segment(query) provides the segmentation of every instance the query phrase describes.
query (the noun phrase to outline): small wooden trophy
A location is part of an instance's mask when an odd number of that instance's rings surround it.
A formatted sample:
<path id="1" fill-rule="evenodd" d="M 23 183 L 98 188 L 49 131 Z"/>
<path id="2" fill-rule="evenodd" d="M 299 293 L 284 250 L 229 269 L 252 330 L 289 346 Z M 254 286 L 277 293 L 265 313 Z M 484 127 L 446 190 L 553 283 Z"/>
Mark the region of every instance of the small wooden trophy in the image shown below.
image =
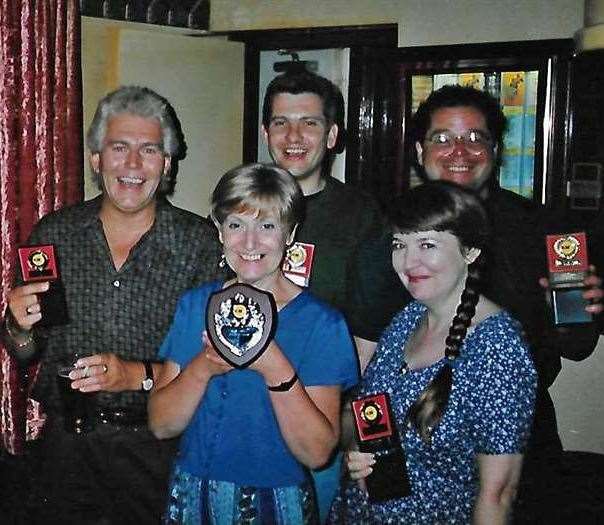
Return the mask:
<path id="1" fill-rule="evenodd" d="M 376 462 L 372 467 L 373 471 L 366 479 L 370 502 L 379 502 L 410 495 L 410 485 L 406 465 L 406 458 L 397 431 L 392 421 L 388 393 L 380 393 L 353 401 L 352 405 L 360 452 L 373 452 Z"/>
<path id="2" fill-rule="evenodd" d="M 589 303 L 581 296 L 585 290 L 584 280 L 588 271 L 588 260 L 586 236 L 582 231 L 578 233 L 546 235 L 546 241 L 551 299 L 554 324 L 559 325 L 592 322 L 592 314 L 585 311 L 585 306 Z"/>
<path id="3" fill-rule="evenodd" d="M 42 317 L 36 326 L 54 326 L 67 324 L 69 320 L 64 286 L 60 278 L 57 260 L 53 244 L 46 245 L 32 245 L 18 248 L 18 252 L 22 278 L 25 284 L 38 281 L 49 281 L 49 289 L 39 295 Z"/>

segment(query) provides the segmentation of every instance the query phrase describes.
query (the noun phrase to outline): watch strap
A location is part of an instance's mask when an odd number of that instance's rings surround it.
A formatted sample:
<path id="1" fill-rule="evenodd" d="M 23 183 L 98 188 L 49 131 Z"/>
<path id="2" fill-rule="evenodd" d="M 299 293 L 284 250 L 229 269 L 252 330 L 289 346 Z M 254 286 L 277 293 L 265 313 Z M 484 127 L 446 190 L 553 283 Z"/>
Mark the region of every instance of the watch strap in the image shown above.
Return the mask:
<path id="1" fill-rule="evenodd" d="M 151 382 L 151 385 L 153 385 L 154 379 L 154 374 L 151 360 L 146 359 L 142 360 L 145 370 L 145 376 L 141 385 L 142 390 L 150 390 L 150 388 L 145 388 L 145 383 Z"/>

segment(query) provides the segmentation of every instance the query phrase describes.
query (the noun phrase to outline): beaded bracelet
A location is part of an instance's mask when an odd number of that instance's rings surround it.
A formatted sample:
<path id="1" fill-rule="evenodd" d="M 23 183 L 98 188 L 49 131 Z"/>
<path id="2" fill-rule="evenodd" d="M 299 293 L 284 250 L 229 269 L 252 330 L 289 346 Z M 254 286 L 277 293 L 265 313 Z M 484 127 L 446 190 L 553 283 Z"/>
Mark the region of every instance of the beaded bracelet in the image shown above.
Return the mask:
<path id="1" fill-rule="evenodd" d="M 19 335 L 14 332 L 15 327 L 12 326 L 12 317 L 8 315 L 5 324 L 6 331 L 12 340 L 15 345 L 18 349 L 28 346 L 32 343 L 34 339 L 34 335 L 33 330 L 26 332 L 19 330 L 20 335 L 27 335 L 26 339 L 22 342 L 18 342 Z"/>
<path id="2" fill-rule="evenodd" d="M 282 392 L 289 391 L 294 385 L 298 381 L 298 377 L 297 373 L 294 373 L 293 377 L 287 381 L 283 382 L 278 385 L 274 386 L 267 386 L 268 390 L 272 392 Z"/>

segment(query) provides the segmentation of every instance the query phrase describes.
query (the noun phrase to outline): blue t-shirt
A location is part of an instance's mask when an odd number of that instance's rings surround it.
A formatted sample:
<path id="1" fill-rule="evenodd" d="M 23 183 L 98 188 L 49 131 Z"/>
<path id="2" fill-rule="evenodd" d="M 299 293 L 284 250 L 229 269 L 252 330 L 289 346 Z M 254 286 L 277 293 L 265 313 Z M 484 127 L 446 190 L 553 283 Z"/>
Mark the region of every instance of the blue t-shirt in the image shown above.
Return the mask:
<path id="1" fill-rule="evenodd" d="M 252 370 L 233 370 L 225 374 L 213 377 L 182 438 L 177 462 L 182 469 L 202 478 L 225 481 L 258 487 L 277 487 L 295 485 L 305 481 L 305 469 L 291 453 L 280 432 L 266 385 L 260 374 Z M 358 370 L 354 348 L 345 322 L 340 314 L 307 291 L 303 291 L 279 312 L 275 340 L 294 368 L 304 386 L 339 385 L 345 390 L 358 382 Z M 162 358 L 175 362 L 183 369 L 202 350 L 202 333 L 205 329 L 205 310 L 210 294 L 222 287 L 222 282 L 214 282 L 185 293 L 180 299 L 172 326 L 159 352 Z"/>
<path id="2" fill-rule="evenodd" d="M 433 432 L 431 445 L 425 445 L 417 431 L 406 424 L 407 411 L 444 365 L 445 359 L 425 368 L 401 373 L 404 357 L 404 345 L 416 328 L 426 310 L 419 302 L 412 302 L 396 316 L 382 337 L 375 355 L 367 369 L 361 385 L 361 395 L 389 392 L 394 417 L 406 454 L 407 467 L 412 493 L 407 497 L 371 505 L 355 483 L 350 481 L 337 498 L 330 517 L 332 523 L 386 523 L 390 518 L 395 523 L 470 523 L 478 485 L 477 454 L 516 454 L 524 450 L 532 422 L 537 376 L 527 347 L 520 335 L 520 326 L 505 310 L 483 320 L 466 336 L 458 358 L 453 363 L 453 386 L 444 416 Z"/>

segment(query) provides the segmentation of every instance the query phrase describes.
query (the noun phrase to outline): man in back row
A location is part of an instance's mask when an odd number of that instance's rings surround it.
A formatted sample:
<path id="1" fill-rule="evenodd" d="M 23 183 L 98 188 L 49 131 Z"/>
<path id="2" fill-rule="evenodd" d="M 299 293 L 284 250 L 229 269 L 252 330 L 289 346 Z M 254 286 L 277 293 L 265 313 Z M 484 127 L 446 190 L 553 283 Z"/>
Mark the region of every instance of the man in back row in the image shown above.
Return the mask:
<path id="1" fill-rule="evenodd" d="M 344 184 L 331 176 L 330 170 L 333 157 L 341 144 L 344 131 L 342 96 L 337 87 L 327 79 L 311 73 L 304 72 L 278 76 L 268 86 L 263 104 L 262 129 L 271 157 L 278 166 L 288 170 L 297 180 L 305 196 L 306 212 L 305 220 L 297 230 L 296 241 L 313 245 L 313 263 L 306 283 L 316 295 L 346 313 L 348 306 L 346 294 L 346 282 L 350 274 L 350 269 L 358 248 L 364 240 L 380 234 L 384 224 L 378 205 L 371 196 L 354 186 Z"/>
<path id="2" fill-rule="evenodd" d="M 146 399 L 161 366 L 155 355 L 171 323 L 178 297 L 187 289 L 217 277 L 220 248 L 214 227 L 203 218 L 172 206 L 165 198 L 171 187 L 171 171 L 184 146 L 176 118 L 167 100 L 147 88 L 125 87 L 108 95 L 100 102 L 87 136 L 91 165 L 101 196 L 41 218 L 29 239 L 29 244 L 53 244 L 59 258 L 69 317 L 67 324 L 42 328 L 38 324 L 44 317 L 40 301 L 49 288 L 47 282 L 20 284 L 9 292 L 9 311 L 6 318 L 6 340 L 18 361 L 40 360 L 40 371 L 31 397 L 41 403 L 48 416 L 38 454 L 31 458 L 41 464 L 34 466 L 34 508 L 29 510 L 28 523 L 67 523 L 82 524 L 159 523 L 166 503 L 169 472 L 177 445 L 176 440 L 159 441 L 147 430 Z M 86 396 L 90 405 L 85 421 L 73 421 L 69 408 L 63 404 L 57 380 L 58 364 L 75 362 L 77 369 L 70 374 L 75 395 Z M 76 361 L 76 352 L 89 355 Z"/>
<path id="3" fill-rule="evenodd" d="M 305 197 L 306 215 L 296 234 L 296 244 L 289 252 L 292 256 L 287 258 L 288 268 L 298 283 L 308 286 L 313 293 L 341 311 L 349 318 L 354 307 L 348 298 L 352 268 L 360 247 L 370 239 L 377 238 L 384 231 L 384 223 L 378 205 L 372 197 L 356 187 L 344 184 L 330 175 L 331 162 L 341 143 L 344 130 L 344 112 L 342 95 L 336 86 L 323 77 L 307 72 L 279 75 L 268 85 L 263 104 L 262 131 L 273 161 L 280 167 L 288 170 L 298 181 Z M 335 460 L 329 468 L 313 473 L 322 522 L 324 521 L 339 481 L 339 461 Z M 357 330 L 357 325 L 350 325 L 354 335 Z"/>
<path id="4" fill-rule="evenodd" d="M 539 507 L 538 492 L 553 474 L 562 449 L 558 434 L 554 408 L 548 389 L 553 383 L 561 368 L 561 357 L 573 360 L 583 360 L 593 352 L 599 335 L 596 323 L 560 328 L 553 327 L 541 280 L 546 274 L 545 233 L 564 232 L 564 225 L 545 210 L 526 199 L 499 187 L 496 175 L 503 151 L 503 137 L 506 126 L 506 120 L 497 101 L 484 92 L 458 86 L 446 86 L 431 94 L 420 106 L 413 119 L 412 129 L 418 172 L 422 178 L 430 180 L 447 180 L 476 190 L 481 196 L 492 221 L 493 233 L 484 280 L 484 294 L 507 310 L 521 322 L 530 345 L 539 377 L 534 423 L 526 454 L 519 503 L 524 506 L 517 519 L 531 522 L 533 510 Z M 367 304 L 366 310 L 357 310 L 377 336 L 391 320 L 385 314 L 402 308 L 408 301 L 405 290 L 390 265 L 390 243 L 375 241 L 364 246 L 357 260 L 355 287 L 351 290 L 356 296 L 356 304 Z M 602 311 L 600 279 L 592 274 L 584 280 L 588 288 L 582 296 L 593 303 L 585 308 L 593 315 Z M 528 498 L 534 498 L 532 505 L 528 506 Z M 375 301 L 377 295 L 386 301 Z"/>

